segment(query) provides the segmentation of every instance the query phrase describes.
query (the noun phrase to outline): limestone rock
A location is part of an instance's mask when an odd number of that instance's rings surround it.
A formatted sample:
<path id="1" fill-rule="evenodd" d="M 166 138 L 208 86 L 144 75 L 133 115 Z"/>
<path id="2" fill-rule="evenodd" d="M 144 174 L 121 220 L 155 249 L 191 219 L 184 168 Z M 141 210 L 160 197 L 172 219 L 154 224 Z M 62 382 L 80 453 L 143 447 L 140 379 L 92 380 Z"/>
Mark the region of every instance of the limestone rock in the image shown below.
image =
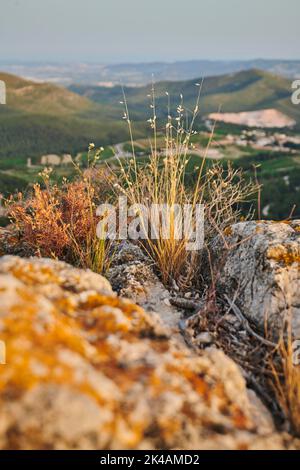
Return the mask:
<path id="1" fill-rule="evenodd" d="M 0 337 L 7 345 L 7 364 L 0 367 L 0 449 L 119 449 L 158 448 L 205 449 L 280 448 L 284 444 L 280 436 L 260 432 L 252 418 L 245 383 L 237 366 L 219 350 L 206 350 L 198 356 L 171 337 L 157 319 L 130 301 L 120 298 L 113 294 L 107 281 L 99 275 L 73 268 L 63 263 L 41 259 L 23 259 L 7 256 L 0 260 Z"/>
<path id="2" fill-rule="evenodd" d="M 140 248 L 130 242 L 126 241 L 116 248 L 112 264 L 108 273 L 108 277 L 114 290 L 122 296 L 129 298 L 149 312 L 155 312 L 162 318 L 164 323 L 172 330 L 174 334 L 178 333 L 178 326 L 181 316 L 180 311 L 170 304 L 170 294 L 159 279 L 154 270 L 150 260 L 145 256 Z"/>
<path id="3" fill-rule="evenodd" d="M 219 290 L 226 293 L 231 299 L 236 298 L 236 303 L 244 314 L 251 320 L 263 331 L 267 322 L 270 336 L 280 330 L 284 318 L 288 315 L 292 315 L 293 330 L 296 337 L 300 338 L 300 221 L 294 221 L 290 223 L 282 222 L 263 221 L 259 222 L 252 221 L 238 223 L 224 231 L 227 244 L 232 248 L 228 250 L 224 248 L 224 241 L 220 238 L 216 239 L 212 246 L 212 252 L 216 267 L 220 267 L 217 274 Z"/>

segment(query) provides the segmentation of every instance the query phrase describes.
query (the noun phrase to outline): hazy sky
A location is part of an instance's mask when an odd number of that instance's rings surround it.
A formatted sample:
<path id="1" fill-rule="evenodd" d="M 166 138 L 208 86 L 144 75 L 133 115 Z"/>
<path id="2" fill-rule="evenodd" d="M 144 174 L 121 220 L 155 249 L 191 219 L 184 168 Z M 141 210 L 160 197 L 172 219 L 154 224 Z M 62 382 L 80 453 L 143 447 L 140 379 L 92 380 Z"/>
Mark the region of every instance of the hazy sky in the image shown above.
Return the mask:
<path id="1" fill-rule="evenodd" d="M 290 58 L 300 59 L 300 0 L 0 0 L 0 61 L 19 60 L 120 62 L 135 61 L 207 59 Z"/>

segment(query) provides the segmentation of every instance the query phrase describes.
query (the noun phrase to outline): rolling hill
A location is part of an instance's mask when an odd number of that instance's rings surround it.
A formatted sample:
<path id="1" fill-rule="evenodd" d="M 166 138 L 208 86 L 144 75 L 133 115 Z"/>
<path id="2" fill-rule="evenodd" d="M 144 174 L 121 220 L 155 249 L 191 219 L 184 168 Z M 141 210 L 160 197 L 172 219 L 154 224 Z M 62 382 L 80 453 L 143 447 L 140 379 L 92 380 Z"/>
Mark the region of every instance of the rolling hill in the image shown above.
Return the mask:
<path id="1" fill-rule="evenodd" d="M 59 115 L 70 115 L 87 111 L 95 106 L 87 99 L 61 87 L 46 83 L 38 83 L 23 79 L 10 74 L 0 73 L 0 79 L 6 83 L 7 93 L 7 104 L 9 108 L 36 114 Z"/>
<path id="2" fill-rule="evenodd" d="M 50 84 L 33 82 L 8 74 L 0 73 L 0 79 L 6 83 L 7 95 L 7 104 L 0 106 L 0 158 L 37 157 L 44 153 L 61 153 L 65 152 L 74 154 L 85 149 L 91 140 L 98 145 L 103 145 L 127 138 L 127 130 L 121 119 L 121 111 L 104 104 L 99 104 L 64 88 Z"/>
<path id="3" fill-rule="evenodd" d="M 85 149 L 91 140 L 97 145 L 117 143 L 128 139 L 126 124 L 122 119 L 122 106 L 119 102 L 122 98 L 122 89 L 118 86 L 110 88 L 74 85 L 69 89 L 46 83 L 37 83 L 0 72 L 0 79 L 5 81 L 7 88 L 7 105 L 0 107 L 0 160 L 14 158 L 37 158 L 45 153 L 76 153 Z M 222 112 L 229 113 L 273 108 L 284 113 L 297 121 L 298 129 L 300 125 L 300 106 L 296 106 L 291 103 L 291 80 L 255 69 L 227 75 L 206 78 L 203 85 L 201 101 L 201 117 L 205 118 L 209 113 L 218 111 L 219 106 L 222 105 Z M 159 82 L 155 85 L 157 110 L 158 117 L 167 115 L 167 101 L 165 93 L 168 90 L 174 112 L 182 92 L 186 108 L 193 109 L 197 92 L 195 85 L 198 80 Z M 146 121 L 151 113 L 148 97 L 151 85 L 136 88 L 126 87 L 125 91 L 131 112 L 131 117 L 135 122 L 135 137 L 141 137 L 145 131 Z"/>
<path id="4" fill-rule="evenodd" d="M 260 70 L 254 69 L 231 74 L 205 78 L 202 89 L 201 110 L 203 116 L 217 111 L 221 105 L 223 112 L 230 112 L 253 111 L 272 108 L 281 111 L 297 121 L 297 125 L 300 126 L 300 108 L 291 103 L 291 80 Z M 165 93 L 167 90 L 171 97 L 174 109 L 178 103 L 180 94 L 183 94 L 186 107 L 193 109 L 197 93 L 196 83 L 202 81 L 200 79 L 175 82 L 159 82 L 155 84 L 156 102 L 159 115 L 165 114 L 167 101 Z M 120 86 L 111 88 L 101 87 L 78 86 L 74 85 L 69 89 L 103 105 L 116 106 L 122 94 Z M 151 85 L 147 86 L 136 88 L 126 87 L 125 92 L 130 107 L 135 115 L 144 120 L 150 112 L 148 104 Z"/>

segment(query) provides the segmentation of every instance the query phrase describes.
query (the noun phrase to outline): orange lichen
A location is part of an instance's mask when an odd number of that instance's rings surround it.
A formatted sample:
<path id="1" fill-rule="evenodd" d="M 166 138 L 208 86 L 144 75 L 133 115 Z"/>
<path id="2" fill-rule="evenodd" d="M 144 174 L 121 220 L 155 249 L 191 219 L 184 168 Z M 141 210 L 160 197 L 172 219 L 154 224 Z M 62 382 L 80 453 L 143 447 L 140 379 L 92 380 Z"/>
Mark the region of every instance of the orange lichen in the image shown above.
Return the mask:
<path id="1" fill-rule="evenodd" d="M 231 236 L 232 234 L 232 228 L 233 227 L 229 226 L 225 228 L 224 231 L 224 235 L 227 236 Z"/>
<path id="2" fill-rule="evenodd" d="M 299 265 L 300 259 L 300 248 L 296 246 L 288 245 L 274 245 L 276 246 L 272 246 L 268 249 L 267 256 L 268 258 L 277 262 L 286 264 L 285 265 L 285 266 L 289 266 L 293 264 L 294 263 L 298 263 Z"/>
<path id="3" fill-rule="evenodd" d="M 0 383 L 0 404 L 5 403 L 6 397 L 21 397 L 36 386 L 43 384 L 69 385 L 74 390 L 90 397 L 101 407 L 110 411 L 110 418 L 100 433 L 107 433 L 107 443 L 118 436 L 118 443 L 128 448 L 135 448 L 155 426 L 160 440 L 160 446 L 181 446 L 176 436 L 181 434 L 184 420 L 199 433 L 206 422 L 202 415 L 201 406 L 211 408 L 212 421 L 227 419 L 230 425 L 240 429 L 251 429 L 251 424 L 243 411 L 227 397 L 223 383 L 211 375 L 208 362 L 193 356 L 188 350 L 176 347 L 156 325 L 152 318 L 142 309 L 129 301 L 110 295 L 94 292 L 68 293 L 57 280 L 59 276 L 51 263 L 46 267 L 32 264 L 25 260 L 17 267 L 10 267 L 9 271 L 19 283 L 13 295 L 4 288 L 0 291 L 0 315 L 1 340 L 5 341 L 7 348 L 7 365 L 1 368 Z M 173 400 L 180 411 L 180 415 L 171 408 L 165 409 Z M 55 295 L 51 294 L 51 289 L 44 289 L 47 283 L 56 287 Z M 5 311 L 1 308 L 6 303 Z M 143 410 L 142 418 L 139 410 Z"/>
<path id="4" fill-rule="evenodd" d="M 38 282 L 40 284 L 58 283 L 59 280 L 57 274 L 52 271 L 48 266 L 40 266 L 36 267 L 32 262 L 26 266 L 19 264 L 15 266 L 12 266 L 10 272 L 18 279 L 22 281 L 26 282 L 27 285 L 34 285 Z"/>
<path id="5" fill-rule="evenodd" d="M 291 220 L 285 219 L 284 220 L 280 220 L 276 221 L 272 220 L 272 222 L 271 220 L 272 224 L 282 224 L 291 225 Z"/>

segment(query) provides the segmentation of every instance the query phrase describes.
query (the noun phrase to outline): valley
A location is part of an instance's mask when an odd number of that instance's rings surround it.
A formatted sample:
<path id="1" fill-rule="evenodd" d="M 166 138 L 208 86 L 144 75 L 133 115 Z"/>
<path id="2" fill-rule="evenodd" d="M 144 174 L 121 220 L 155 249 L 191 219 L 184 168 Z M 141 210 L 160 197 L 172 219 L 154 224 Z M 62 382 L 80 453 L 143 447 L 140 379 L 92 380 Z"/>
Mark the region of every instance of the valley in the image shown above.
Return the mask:
<path id="1" fill-rule="evenodd" d="M 222 76 L 207 77 L 202 84 L 200 104 L 200 115 L 195 124 L 196 134 L 191 138 L 194 146 L 190 153 L 189 170 L 191 174 L 205 154 L 207 161 L 219 161 L 226 165 L 228 161 L 243 168 L 250 178 L 257 177 L 263 186 L 260 212 L 266 217 L 285 219 L 292 213 L 300 216 L 300 190 L 298 182 L 300 177 L 300 108 L 291 103 L 290 79 L 255 69 Z M 88 143 L 94 142 L 96 147 L 104 146 L 99 165 L 105 165 L 106 159 L 130 158 L 132 151 L 126 122 L 122 118 L 124 104 L 120 86 L 107 87 L 87 85 L 72 85 L 69 89 L 49 83 L 38 83 L 1 72 L 0 77 L 7 85 L 7 105 L 0 107 L 0 193 L 5 197 L 12 192 L 22 191 L 33 183 L 45 166 L 54 166 L 53 177 L 60 182 L 63 177 L 72 178 L 75 174 L 71 159 L 85 163 Z M 127 100 L 134 132 L 136 154 L 142 163 L 150 153 L 151 129 L 147 121 L 151 115 L 151 84 L 143 87 L 124 87 L 124 93 Z M 201 79 L 177 82 L 159 82 L 155 84 L 155 98 L 158 132 L 163 135 L 163 124 L 168 113 L 176 116 L 176 108 L 182 97 L 182 105 L 188 113 L 193 109 L 198 88 L 194 85 Z M 215 125 L 214 135 L 209 148 L 205 150 L 214 121 Z"/>

